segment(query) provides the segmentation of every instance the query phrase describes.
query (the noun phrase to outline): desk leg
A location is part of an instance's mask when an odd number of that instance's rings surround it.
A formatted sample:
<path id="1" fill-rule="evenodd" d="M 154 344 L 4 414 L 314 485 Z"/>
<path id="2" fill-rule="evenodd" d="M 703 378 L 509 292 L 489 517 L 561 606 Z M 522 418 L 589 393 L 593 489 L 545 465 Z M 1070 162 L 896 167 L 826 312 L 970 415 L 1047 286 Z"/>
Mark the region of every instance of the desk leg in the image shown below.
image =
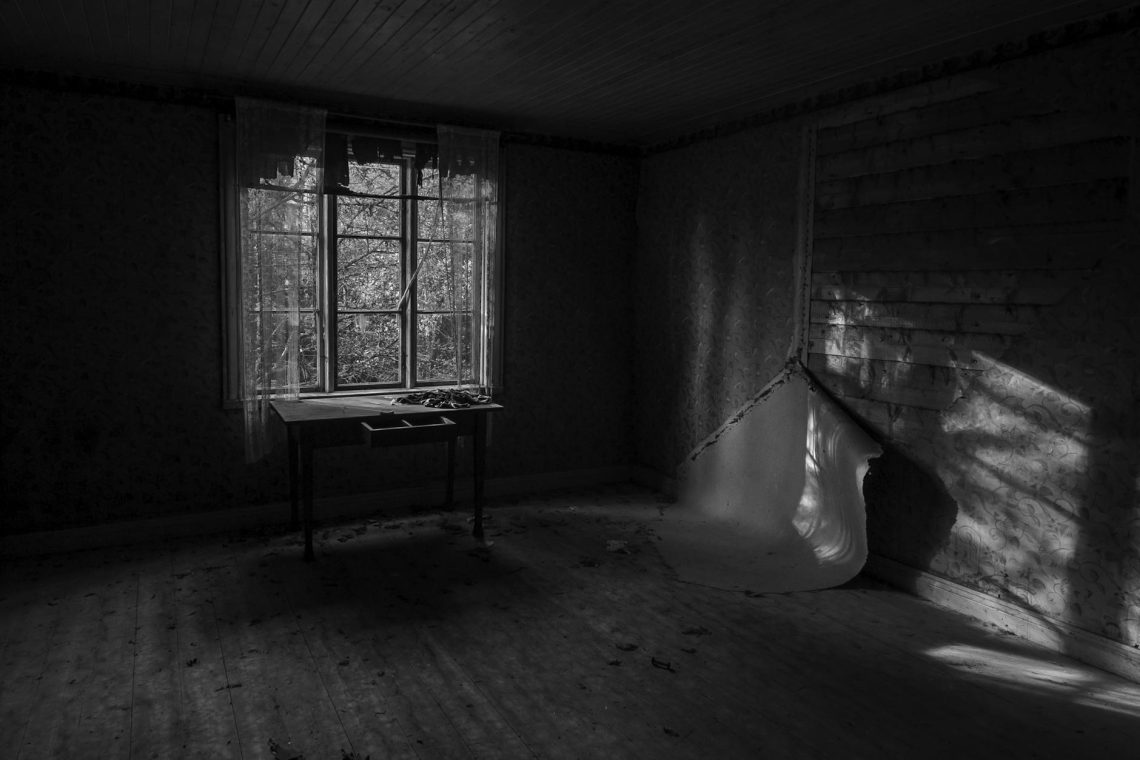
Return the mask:
<path id="1" fill-rule="evenodd" d="M 299 488 L 300 470 L 299 455 L 300 444 L 298 431 L 292 426 L 288 426 L 288 444 L 289 492 L 291 513 L 290 517 L 289 530 L 294 532 L 300 528 L 299 512 Z"/>
<path id="2" fill-rule="evenodd" d="M 300 460 L 299 473 L 301 496 L 303 512 L 302 517 L 304 533 L 304 559 L 311 562 L 314 558 L 313 543 L 313 446 L 307 436 L 301 435 L 298 448 L 298 456 Z"/>
<path id="3" fill-rule="evenodd" d="M 483 498 L 485 454 L 485 413 L 475 413 L 473 417 L 473 429 L 472 433 L 473 453 L 474 515 L 473 536 L 481 540 L 484 536 L 483 525 Z"/>
<path id="4" fill-rule="evenodd" d="M 446 497 L 445 506 L 448 510 L 453 506 L 454 496 L 454 484 L 456 457 L 457 436 L 453 436 L 447 440 L 447 468 Z"/>

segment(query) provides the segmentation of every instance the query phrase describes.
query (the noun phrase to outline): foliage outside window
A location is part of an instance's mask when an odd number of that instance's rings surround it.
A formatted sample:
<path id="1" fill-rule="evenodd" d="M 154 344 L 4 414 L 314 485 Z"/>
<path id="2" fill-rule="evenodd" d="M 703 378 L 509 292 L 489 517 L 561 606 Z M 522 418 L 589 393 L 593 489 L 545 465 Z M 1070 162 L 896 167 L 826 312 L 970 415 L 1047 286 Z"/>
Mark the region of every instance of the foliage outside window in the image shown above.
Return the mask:
<path id="1" fill-rule="evenodd" d="M 298 398 L 299 394 L 396 390 L 423 386 L 471 385 L 491 394 L 501 382 L 501 254 L 499 225 L 499 133 L 440 125 L 427 139 L 327 128 L 324 110 L 239 98 L 222 140 L 225 320 L 225 388 L 228 401 L 240 402 L 245 414 L 247 460 L 256 461 L 267 452 L 272 399 Z"/>
<path id="2" fill-rule="evenodd" d="M 475 233 L 470 218 L 448 219 L 448 214 L 464 217 L 464 205 L 441 203 L 439 173 L 431 146 L 348 135 L 329 134 L 329 145 L 340 145 L 329 152 L 327 191 L 322 209 L 327 233 L 319 274 L 325 283 L 311 334 L 306 339 L 313 349 L 300 351 L 307 361 L 301 389 L 331 390 L 471 383 L 471 242 Z M 457 227 L 462 237 L 451 238 Z"/>

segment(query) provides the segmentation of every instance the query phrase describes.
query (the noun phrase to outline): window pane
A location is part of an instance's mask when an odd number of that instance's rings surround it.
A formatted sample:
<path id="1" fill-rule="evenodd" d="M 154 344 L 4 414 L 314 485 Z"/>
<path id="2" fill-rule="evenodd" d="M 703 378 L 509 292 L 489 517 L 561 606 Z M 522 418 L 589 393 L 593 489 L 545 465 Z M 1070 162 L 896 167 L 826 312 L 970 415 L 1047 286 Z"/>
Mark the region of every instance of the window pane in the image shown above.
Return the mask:
<path id="1" fill-rule="evenodd" d="M 245 211 L 248 215 L 248 226 L 251 230 L 270 232 L 316 233 L 318 216 L 317 196 L 313 193 L 250 188 L 244 191 Z"/>
<path id="2" fill-rule="evenodd" d="M 456 381 L 457 367 L 461 370 L 461 381 L 469 381 L 471 376 L 470 341 L 471 324 L 470 315 L 438 314 L 421 314 L 417 315 L 417 378 L 420 383 L 435 381 Z"/>
<path id="3" fill-rule="evenodd" d="M 270 377 L 274 388 L 279 390 L 288 384 L 288 358 L 289 314 L 268 311 L 261 315 L 255 312 L 249 315 L 250 321 L 246 323 L 254 330 L 260 330 L 263 318 L 270 331 L 261 343 L 266 349 L 254 357 L 256 375 Z M 318 334 L 315 313 L 300 313 L 297 336 L 299 355 L 299 382 L 301 388 L 314 388 L 317 383 Z M 262 366 L 268 366 L 268 374 L 262 371 Z"/>
<path id="4" fill-rule="evenodd" d="M 289 308 L 294 285 L 297 285 L 298 307 L 303 308 L 314 308 L 316 295 L 316 237 L 306 234 L 253 233 L 248 239 L 247 244 L 260 265 L 250 270 L 250 276 L 256 276 L 255 288 L 259 297 L 266 307 L 280 309 Z M 301 282 L 293 283 L 291 279 L 299 268 Z"/>
<path id="5" fill-rule="evenodd" d="M 394 310 L 397 306 L 401 290 L 400 242 L 395 240 L 347 238 L 337 240 L 337 277 L 338 307 L 350 309 Z"/>
<path id="6" fill-rule="evenodd" d="M 474 215 L 475 205 L 473 201 L 452 203 L 448 205 L 450 232 L 453 240 L 474 241 Z"/>
<path id="7" fill-rule="evenodd" d="M 417 280 L 417 308 L 422 311 L 447 311 L 468 309 L 470 301 L 471 246 L 466 244 L 456 244 L 455 249 L 456 258 L 452 260 L 452 246 L 445 244 L 421 243 L 418 248 L 419 274 Z"/>
<path id="8" fill-rule="evenodd" d="M 351 314 L 339 313 L 337 317 L 337 382 L 342 385 L 388 383 L 397 382 L 400 378 L 400 360 L 401 348 L 399 320 L 395 314 Z"/>
<path id="9" fill-rule="evenodd" d="M 400 194 L 400 166 L 396 164 L 360 164 L 353 160 L 349 162 L 349 187 L 352 191 L 374 195 L 386 195 L 395 196 Z"/>
<path id="10" fill-rule="evenodd" d="M 338 223 L 338 234 L 348 234 L 399 237 L 401 233 L 400 201 L 349 197 L 337 197 Z"/>
<path id="11" fill-rule="evenodd" d="M 448 239 L 448 234 L 442 212 L 442 207 L 439 200 L 439 184 L 438 169 L 428 166 L 423 168 L 421 180 L 417 189 L 417 194 L 423 200 L 417 200 L 418 232 L 419 237 L 423 239 Z"/>
<path id="12" fill-rule="evenodd" d="M 449 239 L 450 233 L 445 223 L 441 205 L 439 200 L 417 200 L 418 224 L 418 234 L 421 239 Z"/>

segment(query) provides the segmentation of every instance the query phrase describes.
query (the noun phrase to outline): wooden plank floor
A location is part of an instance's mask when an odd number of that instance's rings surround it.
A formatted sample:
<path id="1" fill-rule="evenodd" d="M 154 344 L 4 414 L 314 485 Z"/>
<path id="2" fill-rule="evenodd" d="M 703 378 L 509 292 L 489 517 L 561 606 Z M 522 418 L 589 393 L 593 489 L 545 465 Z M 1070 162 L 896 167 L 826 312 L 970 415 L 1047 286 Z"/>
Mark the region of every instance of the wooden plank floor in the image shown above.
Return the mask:
<path id="1" fill-rule="evenodd" d="M 430 513 L 328 526 L 318 533 L 318 562 L 304 564 L 297 535 L 270 533 L 5 561 L 0 569 L 0 755 L 6 758 L 403 758 L 1052 758 L 1132 756 L 1140 742 L 1140 686 L 1066 659 L 867 580 L 820 592 L 759 595 L 726 592 L 677 582 L 656 551 L 653 523 L 665 506 L 647 491 L 624 486 L 492 504 L 486 548 L 471 540 L 465 512 Z"/>

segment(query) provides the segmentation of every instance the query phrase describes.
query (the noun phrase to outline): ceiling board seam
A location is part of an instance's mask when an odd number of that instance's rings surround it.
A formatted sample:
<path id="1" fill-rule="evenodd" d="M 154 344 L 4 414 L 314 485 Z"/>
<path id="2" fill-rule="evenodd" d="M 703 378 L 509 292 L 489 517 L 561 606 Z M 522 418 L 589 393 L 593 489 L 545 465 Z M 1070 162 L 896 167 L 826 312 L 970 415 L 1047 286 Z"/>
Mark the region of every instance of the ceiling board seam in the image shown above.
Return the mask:
<path id="1" fill-rule="evenodd" d="M 367 53 L 369 43 L 378 48 L 385 46 L 416 14 L 413 10 L 398 27 L 388 33 L 382 41 L 378 41 L 375 35 L 370 37 L 366 36 L 351 55 L 340 58 L 334 58 L 334 61 L 339 60 L 339 64 L 328 72 L 332 79 L 344 79 L 347 71 L 356 72 L 364 63 L 357 64 L 353 62 L 362 54 L 366 55 L 365 62 L 372 56 Z M 401 4 L 380 23 L 379 31 L 390 28 L 391 19 L 400 13 L 407 6 L 416 0 L 402 0 Z M 382 7 L 378 5 L 369 14 L 366 20 L 370 20 L 377 9 Z M 427 0 L 420 0 L 416 9 L 423 6 Z"/>

